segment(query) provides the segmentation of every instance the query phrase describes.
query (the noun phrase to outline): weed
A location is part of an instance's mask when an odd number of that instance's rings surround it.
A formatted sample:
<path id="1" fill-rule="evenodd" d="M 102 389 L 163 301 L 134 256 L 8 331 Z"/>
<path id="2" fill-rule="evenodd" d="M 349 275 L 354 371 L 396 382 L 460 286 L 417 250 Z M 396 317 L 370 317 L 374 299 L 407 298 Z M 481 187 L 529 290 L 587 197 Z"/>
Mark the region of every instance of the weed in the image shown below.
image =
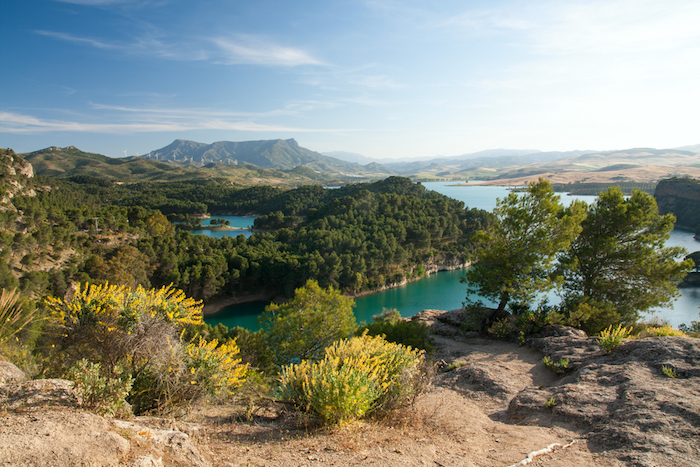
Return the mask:
<path id="1" fill-rule="evenodd" d="M 674 368 L 670 366 L 663 365 L 661 369 L 663 374 L 669 378 L 677 378 L 678 375 Z"/>
<path id="2" fill-rule="evenodd" d="M 632 328 L 625 328 L 620 324 L 616 327 L 610 326 L 602 331 L 601 332 L 598 338 L 599 345 L 608 353 L 612 352 L 613 349 L 622 344 L 625 339 L 629 337 Z"/>
<path id="3" fill-rule="evenodd" d="M 550 410 L 552 410 L 557 404 L 556 400 L 554 396 L 552 396 L 545 402 L 544 407 Z"/>
<path id="4" fill-rule="evenodd" d="M 35 312 L 34 308 L 25 309 L 18 301 L 20 296 L 16 289 L 10 291 L 3 288 L 0 297 L 0 343 L 8 339 L 15 334 L 20 331 L 33 320 Z"/>
<path id="5" fill-rule="evenodd" d="M 556 363 L 552 361 L 551 357 L 545 356 L 542 360 L 546 367 L 552 371 L 558 374 L 562 374 L 566 372 L 569 363 L 569 359 L 564 358 L 560 358 Z"/>
<path id="6" fill-rule="evenodd" d="M 466 365 L 466 363 L 464 362 L 453 362 L 445 367 L 444 372 L 448 372 L 453 371 Z"/>

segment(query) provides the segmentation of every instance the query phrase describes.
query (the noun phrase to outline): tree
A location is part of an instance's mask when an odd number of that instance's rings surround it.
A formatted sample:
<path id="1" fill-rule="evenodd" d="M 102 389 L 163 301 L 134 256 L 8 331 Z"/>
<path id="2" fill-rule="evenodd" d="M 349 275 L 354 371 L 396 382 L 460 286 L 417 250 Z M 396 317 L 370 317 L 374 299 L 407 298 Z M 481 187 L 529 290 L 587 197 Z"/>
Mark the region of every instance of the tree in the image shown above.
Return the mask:
<path id="1" fill-rule="evenodd" d="M 468 291 L 499 303 L 492 316 L 492 320 L 512 299 L 525 303 L 532 302 L 538 294 L 548 291 L 555 285 L 552 275 L 557 255 L 566 249 L 580 231 L 580 223 L 584 215 L 584 203 L 574 202 L 568 209 L 564 209 L 548 181 L 541 179 L 537 182 L 531 182 L 523 195 L 511 194 L 499 201 L 494 212 L 494 223 L 488 231 L 480 230 L 472 237 L 476 247 L 476 260 L 467 271 L 465 281 L 468 285 Z"/>
<path id="2" fill-rule="evenodd" d="M 564 297 L 569 313 L 585 302 L 588 316 L 582 317 L 582 326 L 594 332 L 611 324 L 633 324 L 639 317 L 639 313 L 654 307 L 670 303 L 678 293 L 676 285 L 694 265 L 691 259 L 680 261 L 685 253 L 682 247 L 663 247 L 674 227 L 675 217 L 671 214 L 660 216 L 655 199 L 647 193 L 635 190 L 627 200 L 617 186 L 599 194 L 597 201 L 588 207 L 581 233 L 561 259 L 564 277 Z"/>
<path id="3" fill-rule="evenodd" d="M 265 312 L 259 318 L 262 330 L 267 335 L 267 342 L 272 352 L 274 361 L 280 366 L 305 359 L 315 359 L 321 356 L 325 348 L 335 341 L 350 336 L 357 326 L 353 312 L 354 300 L 345 297 L 337 290 L 332 287 L 323 290 L 315 280 L 308 280 L 304 286 L 295 290 L 294 298 L 283 304 L 272 303 L 265 308 Z"/>

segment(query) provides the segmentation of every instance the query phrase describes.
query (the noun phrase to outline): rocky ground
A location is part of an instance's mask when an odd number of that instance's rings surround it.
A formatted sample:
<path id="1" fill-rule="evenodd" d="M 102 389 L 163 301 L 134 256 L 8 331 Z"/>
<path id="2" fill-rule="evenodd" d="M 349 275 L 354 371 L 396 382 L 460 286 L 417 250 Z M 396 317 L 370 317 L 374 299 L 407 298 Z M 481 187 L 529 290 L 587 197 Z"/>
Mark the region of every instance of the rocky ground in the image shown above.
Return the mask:
<path id="1" fill-rule="evenodd" d="M 700 339 L 672 337 L 631 340 L 606 355 L 592 338 L 569 328 L 550 328 L 544 337 L 531 339 L 527 346 L 462 335 L 457 325 L 463 318 L 461 309 L 450 312 L 426 311 L 415 317 L 432 325 L 436 332 L 438 372 L 430 389 L 410 408 L 382 421 L 367 421 L 340 428 L 320 429 L 288 408 L 270 401 L 198 406 L 181 420 L 141 417 L 126 421 L 105 419 L 77 408 L 71 384 L 60 380 L 21 381 L 23 375 L 6 363 L 0 363 L 0 465 L 27 466 L 34 465 L 225 466 L 403 465 L 410 466 L 525 466 L 530 455 L 531 466 L 700 466 Z M 570 359 L 568 374 L 560 376 L 543 366 L 542 355 Z M 663 366 L 674 368 L 678 377 L 670 379 L 661 372 Z"/>

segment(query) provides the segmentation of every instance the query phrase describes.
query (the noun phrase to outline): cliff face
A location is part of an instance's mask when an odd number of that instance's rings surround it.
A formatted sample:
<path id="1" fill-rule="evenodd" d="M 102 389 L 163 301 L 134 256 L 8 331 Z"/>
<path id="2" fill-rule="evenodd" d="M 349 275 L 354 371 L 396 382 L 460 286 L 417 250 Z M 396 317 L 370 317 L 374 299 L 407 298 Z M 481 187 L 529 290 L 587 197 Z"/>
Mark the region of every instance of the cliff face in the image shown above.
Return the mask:
<path id="1" fill-rule="evenodd" d="M 654 195 L 661 214 L 672 213 L 677 217 L 676 226 L 694 231 L 700 224 L 700 180 L 685 178 L 673 178 L 671 179 L 661 180 L 658 184 Z"/>
<path id="2" fill-rule="evenodd" d="M 0 209 L 4 210 L 9 209 L 14 210 L 11 200 L 15 195 L 35 195 L 34 191 L 30 186 L 29 180 L 34 176 L 32 165 L 16 154 L 10 149 L 0 149 Z"/>

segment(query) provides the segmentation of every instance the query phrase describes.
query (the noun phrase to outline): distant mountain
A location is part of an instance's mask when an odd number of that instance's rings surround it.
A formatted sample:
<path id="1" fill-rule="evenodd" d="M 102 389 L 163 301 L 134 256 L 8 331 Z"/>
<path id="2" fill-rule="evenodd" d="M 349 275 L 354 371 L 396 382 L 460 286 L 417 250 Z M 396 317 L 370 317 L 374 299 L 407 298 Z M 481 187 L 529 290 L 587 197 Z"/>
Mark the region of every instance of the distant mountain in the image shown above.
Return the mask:
<path id="1" fill-rule="evenodd" d="M 344 161 L 357 163 L 363 165 L 365 165 L 376 162 L 376 161 L 360 154 L 350 152 L 340 151 L 334 151 L 330 152 L 325 152 L 321 153 L 322 155 L 342 160 Z"/>
<path id="2" fill-rule="evenodd" d="M 674 149 L 681 150 L 690 151 L 696 153 L 700 153 L 700 144 L 695 144 L 697 145 L 693 145 L 676 148 Z"/>
<path id="3" fill-rule="evenodd" d="M 263 170 L 248 165 L 234 166 L 218 163 L 214 163 L 198 167 L 189 167 L 132 156 L 125 158 L 114 158 L 98 154 L 84 152 L 73 146 L 63 148 L 51 147 L 23 155 L 26 160 L 31 163 L 37 175 L 59 178 L 66 178 L 79 181 L 88 179 L 92 177 L 112 181 L 131 182 L 154 181 L 183 181 L 224 179 L 232 182 L 249 185 L 251 177 L 267 180 L 271 183 L 286 184 L 299 183 L 291 181 L 292 177 L 282 172 L 273 170 Z"/>
<path id="4" fill-rule="evenodd" d="M 341 184 L 354 181 L 367 181 L 385 177 L 391 174 L 390 170 L 373 163 L 366 167 L 323 156 L 301 148 L 297 150 L 283 151 L 284 145 L 266 144 L 257 145 L 258 151 L 248 150 L 259 158 L 248 157 L 262 164 L 267 156 L 270 160 L 285 161 L 303 158 L 306 151 L 312 154 L 311 162 L 286 170 L 274 168 L 263 168 L 245 160 L 230 160 L 223 151 L 225 144 L 213 149 L 202 143 L 178 140 L 170 146 L 171 152 L 151 153 L 150 158 L 132 156 L 124 158 L 114 158 L 99 154 L 84 152 L 73 146 L 64 148 L 52 147 L 22 155 L 33 166 L 36 174 L 42 176 L 73 179 L 77 181 L 92 177 L 108 180 L 125 182 L 164 181 L 223 180 L 241 185 L 268 184 L 295 186 L 302 184 Z M 199 163 L 192 160 L 198 152 L 202 155 Z M 216 150 L 225 155 L 215 160 Z M 286 166 L 281 162 L 276 165 Z"/>
<path id="5" fill-rule="evenodd" d="M 347 176 L 386 176 L 392 172 L 380 166 L 363 167 L 362 165 L 332 157 L 301 147 L 294 139 L 282 140 L 283 139 L 240 142 L 222 141 L 208 144 L 178 139 L 166 147 L 151 152 L 144 157 L 155 160 L 172 162 L 185 165 L 192 164 L 206 164 L 212 162 L 220 162 L 231 165 L 246 164 L 252 164 L 258 167 L 281 170 L 291 170 L 300 166 L 304 166 L 316 171 Z"/>

